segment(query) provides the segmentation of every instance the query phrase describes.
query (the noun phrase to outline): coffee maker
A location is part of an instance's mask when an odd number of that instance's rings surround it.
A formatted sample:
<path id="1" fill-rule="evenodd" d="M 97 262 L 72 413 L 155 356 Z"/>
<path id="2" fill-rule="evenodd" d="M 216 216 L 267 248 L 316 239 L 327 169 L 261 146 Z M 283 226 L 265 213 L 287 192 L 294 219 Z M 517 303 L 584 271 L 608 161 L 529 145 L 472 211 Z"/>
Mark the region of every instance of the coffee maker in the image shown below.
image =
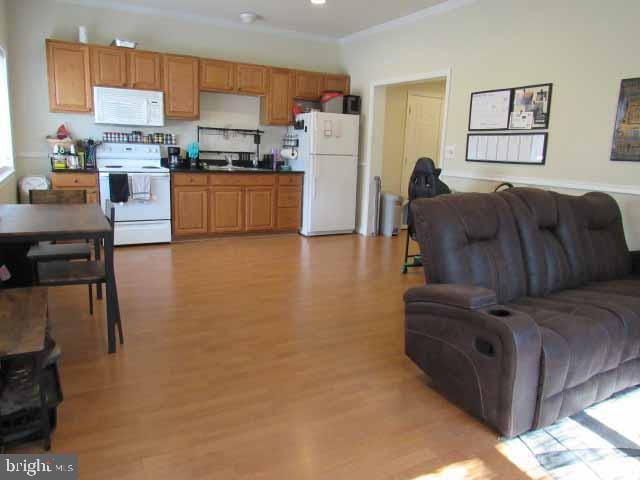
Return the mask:
<path id="1" fill-rule="evenodd" d="M 173 146 L 167 148 L 168 158 L 168 167 L 171 168 L 177 168 L 181 166 L 180 161 L 180 148 L 178 147 L 173 147 Z"/>

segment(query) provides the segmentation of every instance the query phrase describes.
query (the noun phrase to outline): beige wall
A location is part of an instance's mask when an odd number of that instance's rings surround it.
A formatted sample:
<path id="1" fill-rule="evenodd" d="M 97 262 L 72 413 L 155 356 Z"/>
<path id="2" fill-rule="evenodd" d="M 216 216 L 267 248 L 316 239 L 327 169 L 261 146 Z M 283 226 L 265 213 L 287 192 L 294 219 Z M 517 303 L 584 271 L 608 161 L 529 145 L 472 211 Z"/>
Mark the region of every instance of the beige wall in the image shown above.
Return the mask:
<path id="1" fill-rule="evenodd" d="M 0 182 L 0 203 L 14 203 L 16 198 L 16 179 L 15 175 L 11 175 Z M 7 41 L 6 2 L 5 0 L 0 0 L 0 46 L 7 51 Z M 8 62 L 12 61 L 10 56 L 8 53 Z"/>
<path id="2" fill-rule="evenodd" d="M 521 0 L 479 0 L 457 9 L 363 37 L 345 41 L 342 46 L 342 61 L 351 76 L 353 91 L 363 96 L 363 122 L 366 126 L 371 83 L 451 68 L 451 78 L 445 143 L 456 147 L 455 158 L 443 161 L 444 171 L 451 185 L 482 190 L 491 182 L 468 181 L 481 178 L 512 178 L 553 187 L 560 185 L 640 194 L 640 163 L 610 162 L 609 158 L 620 79 L 640 76 L 637 58 L 637 20 L 640 16 L 640 2 L 621 0 L 602 2 L 598 0 L 540 0 L 534 3 Z M 549 134 L 547 165 L 543 167 L 470 163 L 464 161 L 470 92 L 546 82 L 554 83 Z M 640 248 L 640 234 L 628 223 L 640 224 L 640 195 L 627 195 L 633 199 L 624 202 L 628 239 L 633 247 Z M 367 158 L 367 138 L 363 135 L 361 141 L 363 171 L 377 171 L 377 157 Z M 365 179 L 363 175 L 360 192 L 364 192 Z"/>
<path id="3" fill-rule="evenodd" d="M 90 114 L 55 114 L 49 112 L 47 89 L 45 39 L 77 40 L 77 25 L 87 26 L 91 43 L 109 44 L 114 37 L 133 39 L 139 42 L 139 48 L 167 52 L 332 72 L 340 72 L 339 45 L 315 40 L 225 28 L 217 25 L 193 22 L 161 16 L 95 8 L 46 0 L 6 0 L 9 20 L 9 42 L 13 55 L 20 58 L 12 70 L 11 80 L 14 87 L 14 130 L 18 174 L 43 173 L 48 169 L 47 148 L 44 139 L 47 134 L 52 134 L 61 123 L 65 123 L 75 137 L 100 136 L 103 131 L 130 131 L 132 128 L 95 127 Z M 254 120 L 254 128 L 258 122 L 259 102 L 256 98 L 227 98 L 223 96 L 208 95 L 202 101 L 203 109 L 201 122 L 168 121 L 164 130 L 177 133 L 182 145 L 195 140 L 196 125 L 213 123 L 227 125 L 229 120 L 221 117 L 224 112 L 231 112 L 234 126 L 246 126 L 243 122 Z M 284 129 L 270 129 L 272 140 L 280 143 Z"/>
<path id="4" fill-rule="evenodd" d="M 399 84 L 386 87 L 386 104 L 385 109 L 383 159 L 381 180 L 383 191 L 400 195 L 402 188 L 402 176 L 404 153 L 406 119 L 408 95 L 414 93 L 436 97 L 444 98 L 446 81 L 438 80 L 413 84 Z"/>

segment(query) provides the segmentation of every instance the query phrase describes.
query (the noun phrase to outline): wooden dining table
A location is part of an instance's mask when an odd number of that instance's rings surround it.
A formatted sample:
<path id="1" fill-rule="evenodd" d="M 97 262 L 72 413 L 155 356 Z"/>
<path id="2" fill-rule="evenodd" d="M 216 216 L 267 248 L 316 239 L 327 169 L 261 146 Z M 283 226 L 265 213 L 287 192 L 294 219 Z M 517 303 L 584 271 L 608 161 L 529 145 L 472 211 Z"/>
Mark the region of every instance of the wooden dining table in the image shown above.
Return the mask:
<path id="1" fill-rule="evenodd" d="M 35 243 L 43 241 L 84 240 L 104 241 L 104 259 L 106 279 L 107 321 L 108 352 L 113 354 L 116 350 L 115 331 L 116 320 L 119 316 L 113 257 L 113 229 L 101 208 L 97 204 L 63 205 L 1 204 L 0 209 L 0 244 L 17 243 Z"/>

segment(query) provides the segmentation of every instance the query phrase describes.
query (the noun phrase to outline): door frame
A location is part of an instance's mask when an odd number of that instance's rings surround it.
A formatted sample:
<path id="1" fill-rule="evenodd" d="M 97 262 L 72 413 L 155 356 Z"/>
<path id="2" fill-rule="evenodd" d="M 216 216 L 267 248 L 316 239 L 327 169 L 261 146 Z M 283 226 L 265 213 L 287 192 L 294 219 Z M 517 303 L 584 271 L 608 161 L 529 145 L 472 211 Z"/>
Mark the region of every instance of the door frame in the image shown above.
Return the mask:
<path id="1" fill-rule="evenodd" d="M 365 162 L 359 165 L 364 168 L 363 184 L 363 194 L 361 198 L 358 232 L 362 235 L 370 235 L 374 232 L 373 223 L 374 210 L 370 209 L 371 203 L 371 188 L 373 167 L 372 163 L 373 153 L 374 127 L 376 118 L 376 88 L 385 87 L 397 84 L 416 83 L 429 80 L 440 79 L 445 79 L 444 109 L 442 119 L 440 146 L 440 168 L 445 169 L 445 159 L 444 155 L 448 112 L 451 86 L 451 67 L 443 69 L 430 72 L 390 78 L 374 81 L 369 84 L 369 90 L 367 110 L 367 127 L 366 134 L 367 142 Z M 381 165 L 375 165 L 377 171 L 381 169 Z M 379 115 L 384 115 L 384 112 L 378 112 Z"/>
<path id="2" fill-rule="evenodd" d="M 403 188 L 402 187 L 405 186 L 404 179 L 407 157 L 406 158 L 407 144 L 407 132 L 408 132 L 410 105 L 409 107 L 410 96 L 434 99 L 440 101 L 440 107 L 438 131 L 438 137 L 440 141 L 442 136 L 443 108 L 444 103 L 442 97 L 427 94 L 420 92 L 413 92 L 409 90 L 407 93 L 407 105 L 405 113 L 405 126 L 403 147 L 402 154 L 401 180 L 403 183 L 401 186 L 401 190 L 400 194 L 404 195 L 402 192 Z M 442 159 L 438 155 L 438 163 L 436 166 L 440 168 L 441 162 Z"/>

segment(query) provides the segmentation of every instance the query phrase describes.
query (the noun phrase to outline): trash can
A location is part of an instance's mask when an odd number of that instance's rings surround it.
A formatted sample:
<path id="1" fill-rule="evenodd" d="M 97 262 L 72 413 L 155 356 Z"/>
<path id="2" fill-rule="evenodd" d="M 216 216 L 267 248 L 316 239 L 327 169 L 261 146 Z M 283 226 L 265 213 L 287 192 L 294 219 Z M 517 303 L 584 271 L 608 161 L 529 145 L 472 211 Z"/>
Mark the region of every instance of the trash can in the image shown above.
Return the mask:
<path id="1" fill-rule="evenodd" d="M 402 203 L 402 196 L 388 193 L 382 193 L 382 200 L 381 225 L 381 232 L 383 236 L 390 237 L 394 235 L 398 235 L 400 226 Z"/>

